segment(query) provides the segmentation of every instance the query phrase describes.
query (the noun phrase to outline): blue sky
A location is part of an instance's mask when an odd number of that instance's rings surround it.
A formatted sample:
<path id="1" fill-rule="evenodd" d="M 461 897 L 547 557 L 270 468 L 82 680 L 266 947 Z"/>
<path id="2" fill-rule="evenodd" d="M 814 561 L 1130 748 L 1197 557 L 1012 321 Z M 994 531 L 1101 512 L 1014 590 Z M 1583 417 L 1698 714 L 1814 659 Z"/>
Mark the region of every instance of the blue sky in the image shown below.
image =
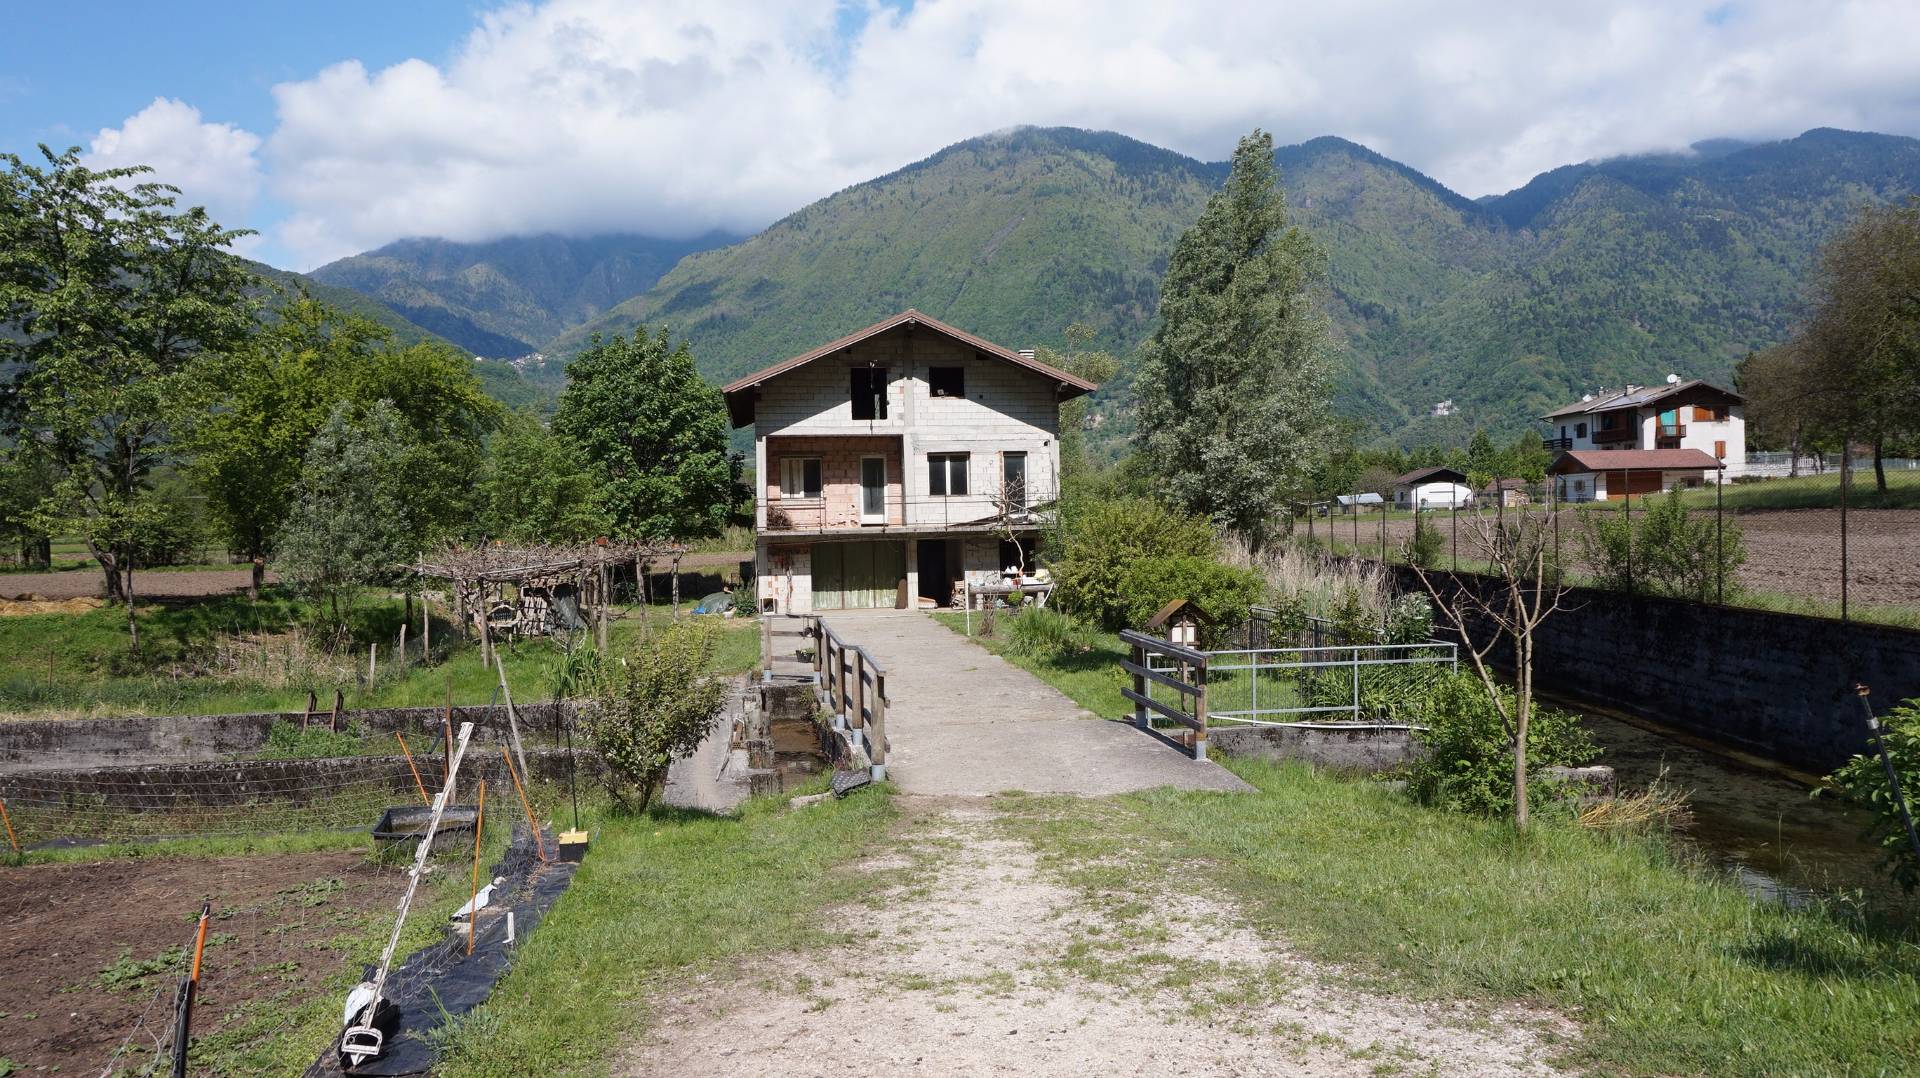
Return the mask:
<path id="1" fill-rule="evenodd" d="M 1340 134 L 1413 166 L 1470 196 L 1504 191 L 1555 165 L 1614 154 L 1675 149 L 1706 137 L 1780 138 L 1825 125 L 1920 136 L 1920 5 L 1910 0 L 1602 0 L 1574 5 L 1465 0 L 1448 5 L 1372 0 L 1315 6 L 1246 0 L 918 0 L 547 0 L 528 4 L 433 0 L 181 3 L 17 4 L 0 36 L 0 149 L 27 154 L 35 142 L 83 146 L 96 164 L 147 163 L 226 223 L 260 229 L 246 253 L 298 269 L 412 234 L 471 240 L 535 233 L 751 231 L 823 195 L 906 164 L 957 140 L 1028 122 L 1115 130 L 1201 158 L 1220 159 L 1256 124 L 1285 141 Z"/>

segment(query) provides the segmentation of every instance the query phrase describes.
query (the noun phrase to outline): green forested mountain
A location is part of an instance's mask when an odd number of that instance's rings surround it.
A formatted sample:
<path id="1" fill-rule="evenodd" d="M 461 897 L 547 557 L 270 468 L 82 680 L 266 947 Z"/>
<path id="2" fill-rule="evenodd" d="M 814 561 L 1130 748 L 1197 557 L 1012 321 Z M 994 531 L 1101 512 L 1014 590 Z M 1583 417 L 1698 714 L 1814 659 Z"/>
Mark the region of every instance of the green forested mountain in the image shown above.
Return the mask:
<path id="1" fill-rule="evenodd" d="M 480 357 L 513 358 L 537 351 L 541 343 L 648 288 L 685 254 L 733 241 L 734 237 L 717 234 L 693 240 L 663 240 L 631 235 L 611 235 L 577 239 L 553 235 L 512 238 L 473 244 L 434 239 L 408 239 L 325 265 L 309 274 L 309 278 L 373 297 L 397 313 Z"/>
<path id="2" fill-rule="evenodd" d="M 1327 255 L 1328 302 L 1340 358 L 1339 404 L 1386 440 L 1461 439 L 1476 424 L 1508 431 L 1584 389 L 1679 374 L 1724 380 L 1745 352 L 1780 339 L 1795 316 L 1810 255 L 1856 205 L 1920 190 L 1920 140 L 1819 129 L 1776 144 L 1702 143 L 1692 153 L 1639 156 L 1559 168 L 1506 195 L 1470 201 L 1414 170 L 1339 138 L 1319 138 L 1277 153 L 1295 220 L 1319 239 Z M 1065 326 L 1085 321 L 1123 357 L 1149 331 L 1166 256 L 1225 170 L 1118 135 L 1067 129 L 1021 129 L 958 143 L 921 162 L 818 201 L 740 243 L 688 255 L 650 287 L 590 319 L 550 313 L 512 332 L 533 343 L 532 325 L 559 325 L 542 349 L 558 357 L 576 350 L 592 335 L 662 325 L 690 339 L 706 374 L 724 380 L 913 306 L 1011 347 L 1061 344 Z M 1096 408 L 1107 441 L 1126 433 L 1125 367 Z M 1458 414 L 1434 419 L 1434 404 L 1451 399 Z"/>

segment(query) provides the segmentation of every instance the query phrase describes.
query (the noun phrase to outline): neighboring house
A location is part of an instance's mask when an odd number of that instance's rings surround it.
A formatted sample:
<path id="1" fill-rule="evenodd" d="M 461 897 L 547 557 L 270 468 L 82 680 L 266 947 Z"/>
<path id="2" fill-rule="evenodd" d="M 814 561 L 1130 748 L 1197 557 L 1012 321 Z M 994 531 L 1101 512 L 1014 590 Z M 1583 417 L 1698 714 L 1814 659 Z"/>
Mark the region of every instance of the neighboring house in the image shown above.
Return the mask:
<path id="1" fill-rule="evenodd" d="M 1007 567 L 1028 568 L 1058 487 L 1058 410 L 1061 403 L 1097 388 L 1091 383 L 911 310 L 736 380 L 723 388 L 734 427 L 755 427 L 757 601 L 761 609 L 787 613 L 862 607 L 911 608 L 920 597 L 945 605 L 963 577 L 977 584 L 999 584 Z"/>
<path id="2" fill-rule="evenodd" d="M 1361 509 L 1371 509 L 1384 506 L 1385 500 L 1380 494 L 1370 492 L 1347 495 L 1337 495 L 1334 500 L 1340 512 L 1355 512 Z"/>
<path id="3" fill-rule="evenodd" d="M 1696 449 L 1683 449 L 1623 450 L 1572 450 L 1561 453 L 1548 470 L 1549 477 L 1556 485 L 1556 499 L 1563 501 L 1621 500 L 1628 497 L 1662 493 L 1677 486 L 1701 486 L 1710 477 L 1717 483 L 1724 463 Z"/>
<path id="4" fill-rule="evenodd" d="M 1568 501 L 1615 499 L 1669 489 L 1675 485 L 1697 485 L 1739 473 L 1745 462 L 1744 397 L 1700 380 L 1683 381 L 1673 374 L 1659 388 L 1630 385 L 1621 390 L 1588 396 L 1542 417 L 1551 427 L 1544 440 L 1548 449 L 1562 452 L 1549 473 L 1554 477 L 1556 499 Z"/>
<path id="5" fill-rule="evenodd" d="M 1527 481 L 1517 478 L 1506 478 L 1496 480 L 1487 484 L 1474 496 L 1478 499 L 1484 499 L 1490 504 L 1496 504 L 1506 507 L 1521 507 L 1530 504 L 1530 496 Z"/>
<path id="6" fill-rule="evenodd" d="M 1437 466 L 1414 470 L 1396 478 L 1391 486 L 1395 507 L 1399 509 L 1413 509 L 1458 508 L 1469 504 L 1473 497 L 1466 474 L 1444 466 Z"/>

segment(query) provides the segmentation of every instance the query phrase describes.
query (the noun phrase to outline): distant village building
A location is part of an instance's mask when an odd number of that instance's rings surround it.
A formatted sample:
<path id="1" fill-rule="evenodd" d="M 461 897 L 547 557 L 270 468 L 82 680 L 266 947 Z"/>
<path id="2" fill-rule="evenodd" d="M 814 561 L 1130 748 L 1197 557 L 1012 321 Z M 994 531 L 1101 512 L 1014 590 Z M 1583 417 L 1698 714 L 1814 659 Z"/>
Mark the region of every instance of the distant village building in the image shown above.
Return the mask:
<path id="1" fill-rule="evenodd" d="M 1022 585 L 1058 491 L 1058 409 L 1062 402 L 1095 390 L 1093 383 L 910 310 L 741 378 L 722 388 L 734 426 L 755 428 L 757 601 L 761 609 L 795 614 L 846 608 L 945 605 L 969 582 L 975 586 Z"/>
<path id="2" fill-rule="evenodd" d="M 1430 414 L 1434 417 L 1449 417 L 1455 415 L 1457 411 L 1454 401 L 1448 399 L 1435 403 Z"/>
<path id="3" fill-rule="evenodd" d="M 1417 469 L 1396 478 L 1391 487 L 1396 509 L 1449 509 L 1463 507 L 1471 502 L 1473 496 L 1466 474 L 1451 468 L 1439 466 Z"/>
<path id="4" fill-rule="evenodd" d="M 1485 500 L 1488 504 L 1495 504 L 1507 507 L 1521 507 L 1530 504 L 1530 496 L 1527 481 L 1517 478 L 1503 478 L 1489 483 L 1476 493 L 1476 498 Z"/>
<path id="5" fill-rule="evenodd" d="M 1549 469 L 1559 501 L 1608 500 L 1658 492 L 1680 485 L 1698 485 L 1740 473 L 1745 461 L 1744 397 L 1700 380 L 1683 381 L 1672 374 L 1660 388 L 1629 385 L 1621 390 L 1588 395 L 1541 418 L 1551 426 L 1543 444 L 1560 454 Z"/>

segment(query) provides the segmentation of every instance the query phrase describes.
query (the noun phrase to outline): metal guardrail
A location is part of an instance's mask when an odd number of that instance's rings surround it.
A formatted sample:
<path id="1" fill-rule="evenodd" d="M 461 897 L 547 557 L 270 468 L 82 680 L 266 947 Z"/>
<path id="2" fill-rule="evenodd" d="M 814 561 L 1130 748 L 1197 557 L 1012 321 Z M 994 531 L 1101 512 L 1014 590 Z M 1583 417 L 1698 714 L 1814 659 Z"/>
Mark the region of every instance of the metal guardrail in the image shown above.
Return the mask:
<path id="1" fill-rule="evenodd" d="M 836 728 L 845 732 L 852 747 L 866 752 L 874 781 L 885 780 L 888 755 L 886 720 L 889 701 L 884 667 L 863 647 L 842 639 L 818 615 L 810 617 L 811 635 L 816 642 L 812 658 L 817 694 L 834 716 Z"/>

